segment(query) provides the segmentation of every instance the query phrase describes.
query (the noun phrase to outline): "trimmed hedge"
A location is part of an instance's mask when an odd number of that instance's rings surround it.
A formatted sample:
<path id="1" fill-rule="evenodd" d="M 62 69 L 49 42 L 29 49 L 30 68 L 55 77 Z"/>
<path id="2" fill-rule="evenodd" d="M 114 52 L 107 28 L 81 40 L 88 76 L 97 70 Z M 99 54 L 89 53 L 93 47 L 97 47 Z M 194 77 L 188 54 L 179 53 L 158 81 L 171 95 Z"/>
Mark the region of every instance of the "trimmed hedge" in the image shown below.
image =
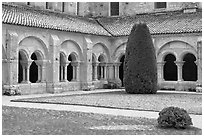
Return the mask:
<path id="1" fill-rule="evenodd" d="M 168 127 L 172 128 L 170 127 L 179 128 L 185 128 L 193 124 L 192 123 L 192 122 L 190 117 L 186 110 L 182 109 L 183 108 L 173 107 L 166 107 L 168 108 L 164 108 L 160 113 L 159 111 L 159 118 L 157 120 L 160 127 L 165 127 L 170 128 Z"/>
<path id="2" fill-rule="evenodd" d="M 152 40 L 151 35 L 147 26 L 145 23 L 139 23 L 134 25 L 128 38 L 128 39 L 125 56 L 124 80 L 124 84 L 126 92 L 129 93 L 139 93 L 152 94 L 157 92 L 157 71 L 156 56 L 155 51 Z"/>

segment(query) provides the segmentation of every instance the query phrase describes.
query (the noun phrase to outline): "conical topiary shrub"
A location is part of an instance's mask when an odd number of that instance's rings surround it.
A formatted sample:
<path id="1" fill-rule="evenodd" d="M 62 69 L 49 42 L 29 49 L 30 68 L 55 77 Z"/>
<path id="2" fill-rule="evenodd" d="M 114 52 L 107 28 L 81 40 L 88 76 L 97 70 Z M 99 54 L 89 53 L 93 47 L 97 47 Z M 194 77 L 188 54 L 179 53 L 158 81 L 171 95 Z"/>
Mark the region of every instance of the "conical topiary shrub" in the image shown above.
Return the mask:
<path id="1" fill-rule="evenodd" d="M 157 75 L 156 56 L 155 51 L 152 40 L 151 35 L 147 26 L 145 23 L 138 23 L 133 26 L 133 27 L 129 36 L 128 39 L 125 56 L 124 80 L 125 89 L 127 93 L 146 93 L 144 94 L 152 93 L 156 93 L 157 91 Z"/>

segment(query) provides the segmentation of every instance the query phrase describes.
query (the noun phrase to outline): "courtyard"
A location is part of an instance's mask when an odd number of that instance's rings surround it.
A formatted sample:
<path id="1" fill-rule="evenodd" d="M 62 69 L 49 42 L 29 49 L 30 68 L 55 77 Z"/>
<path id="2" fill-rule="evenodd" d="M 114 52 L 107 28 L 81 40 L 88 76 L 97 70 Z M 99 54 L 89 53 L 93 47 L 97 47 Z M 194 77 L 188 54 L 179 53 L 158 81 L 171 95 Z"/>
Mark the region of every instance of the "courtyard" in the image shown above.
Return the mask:
<path id="1" fill-rule="evenodd" d="M 54 135 L 58 134 L 79 135 L 122 135 L 120 134 L 127 135 L 136 134 L 141 135 L 145 134 L 154 135 L 168 135 L 172 134 L 177 135 L 186 134 L 184 135 L 201 134 L 202 100 L 202 94 L 193 92 L 188 92 L 160 91 L 156 94 L 149 95 L 137 94 L 135 95 L 127 94 L 122 90 L 104 90 L 89 91 L 79 91 L 56 94 L 43 94 L 16 96 L 3 96 L 2 120 L 2 134 L 12 134 L 31 135 L 35 134 L 40 135 L 50 134 Z M 191 117 L 194 125 L 186 129 L 166 129 L 158 127 L 157 123 L 158 111 L 167 106 L 176 106 L 181 107 L 187 110 Z"/>

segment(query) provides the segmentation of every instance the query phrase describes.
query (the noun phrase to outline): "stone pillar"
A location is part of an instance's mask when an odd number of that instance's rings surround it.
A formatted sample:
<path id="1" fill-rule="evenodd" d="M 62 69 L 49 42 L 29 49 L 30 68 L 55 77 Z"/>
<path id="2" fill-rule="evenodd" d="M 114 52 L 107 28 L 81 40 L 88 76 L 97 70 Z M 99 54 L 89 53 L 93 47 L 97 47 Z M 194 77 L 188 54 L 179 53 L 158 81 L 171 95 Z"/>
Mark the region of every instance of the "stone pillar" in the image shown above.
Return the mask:
<path id="1" fill-rule="evenodd" d="M 22 65 L 23 73 L 23 79 L 21 83 L 28 83 L 27 76 L 27 70 L 28 62 L 26 61 L 20 61 L 21 67 Z"/>
<path id="2" fill-rule="evenodd" d="M 46 65 L 46 69 L 45 73 L 46 79 L 47 88 L 46 91 L 52 93 L 58 93 L 62 91 L 62 89 L 59 82 L 59 71 L 60 55 L 60 41 L 59 36 L 51 34 L 53 35 L 50 35 L 48 43 L 49 53 L 49 59 L 47 61 Z"/>
<path id="3" fill-rule="evenodd" d="M 164 66 L 166 62 L 164 61 L 160 62 L 157 62 L 157 66 L 158 70 L 157 68 L 158 77 L 158 81 L 162 82 L 163 80 L 164 82 Z"/>
<path id="4" fill-rule="evenodd" d="M 177 81 L 183 81 L 182 74 L 182 67 L 184 63 L 184 61 L 175 61 L 175 63 L 177 66 L 177 78 L 178 76 Z"/>
<path id="5" fill-rule="evenodd" d="M 197 77 L 198 79 L 196 83 L 196 92 L 202 92 L 202 42 L 200 39 L 197 43 L 197 64 L 196 62 L 197 66 Z"/>
<path id="6" fill-rule="evenodd" d="M 17 46 L 18 48 L 18 34 L 16 32 L 8 30 L 10 31 L 7 32 L 6 39 L 6 53 L 7 57 L 8 71 L 8 80 L 9 88 L 13 86 L 13 85 L 17 85 L 18 81 L 18 53 Z"/>

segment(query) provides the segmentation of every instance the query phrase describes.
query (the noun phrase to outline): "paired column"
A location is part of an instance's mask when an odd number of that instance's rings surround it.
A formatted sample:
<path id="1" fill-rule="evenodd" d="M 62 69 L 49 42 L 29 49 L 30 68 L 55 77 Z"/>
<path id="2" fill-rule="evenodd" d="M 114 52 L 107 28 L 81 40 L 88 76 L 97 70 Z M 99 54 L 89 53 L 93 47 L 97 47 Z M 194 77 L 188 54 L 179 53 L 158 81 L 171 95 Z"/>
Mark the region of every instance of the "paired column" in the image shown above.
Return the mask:
<path id="1" fill-rule="evenodd" d="M 116 62 L 114 65 L 115 79 L 118 80 L 119 80 L 119 67 L 121 63 L 122 62 Z"/>
<path id="2" fill-rule="evenodd" d="M 93 67 L 93 72 L 95 73 L 91 75 L 94 75 L 93 78 L 94 81 L 97 81 L 98 80 L 97 76 L 98 76 L 97 70 L 99 63 L 100 62 L 96 62 L 92 63 Z"/>
<path id="3" fill-rule="evenodd" d="M 177 61 L 173 62 L 177 65 L 177 81 L 183 81 L 182 74 L 182 69 L 184 62 L 185 61 Z"/>
<path id="4" fill-rule="evenodd" d="M 79 75 L 80 69 L 79 71 L 80 66 L 80 62 L 71 62 L 71 64 L 73 67 L 73 77 L 72 81 L 79 81 Z"/>
<path id="5" fill-rule="evenodd" d="M 62 64 L 60 70 L 61 68 L 61 81 L 65 82 L 69 81 L 67 79 L 67 66 L 69 65 L 70 61 L 66 61 L 66 62 Z"/>

